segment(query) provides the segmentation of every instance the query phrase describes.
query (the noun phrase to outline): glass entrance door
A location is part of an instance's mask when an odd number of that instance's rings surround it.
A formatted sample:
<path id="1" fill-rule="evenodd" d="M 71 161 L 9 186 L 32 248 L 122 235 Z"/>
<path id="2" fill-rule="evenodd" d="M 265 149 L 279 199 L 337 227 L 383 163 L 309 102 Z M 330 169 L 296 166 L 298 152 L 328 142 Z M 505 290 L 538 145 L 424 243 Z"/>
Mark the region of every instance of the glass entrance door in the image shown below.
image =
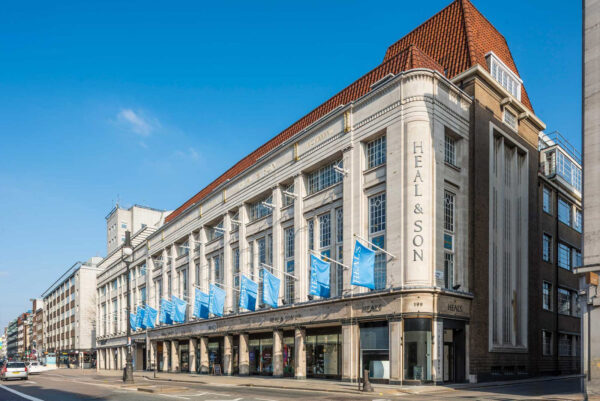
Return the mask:
<path id="1" fill-rule="evenodd" d="M 431 319 L 425 318 L 412 318 L 404 320 L 404 380 L 423 382 L 431 381 L 431 364 L 432 360 L 431 355 L 432 346 Z"/>

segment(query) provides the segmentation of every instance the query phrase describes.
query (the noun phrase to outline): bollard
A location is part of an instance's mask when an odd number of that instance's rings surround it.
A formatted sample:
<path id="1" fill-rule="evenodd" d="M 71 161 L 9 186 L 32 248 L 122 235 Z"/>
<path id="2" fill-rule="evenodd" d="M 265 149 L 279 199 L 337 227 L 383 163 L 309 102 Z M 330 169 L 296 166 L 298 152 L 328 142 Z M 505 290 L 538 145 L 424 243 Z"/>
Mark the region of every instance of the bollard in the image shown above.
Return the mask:
<path id="1" fill-rule="evenodd" d="M 363 387 L 362 391 L 365 392 L 372 392 L 374 391 L 369 380 L 369 371 L 368 369 L 364 369 L 363 374 Z"/>

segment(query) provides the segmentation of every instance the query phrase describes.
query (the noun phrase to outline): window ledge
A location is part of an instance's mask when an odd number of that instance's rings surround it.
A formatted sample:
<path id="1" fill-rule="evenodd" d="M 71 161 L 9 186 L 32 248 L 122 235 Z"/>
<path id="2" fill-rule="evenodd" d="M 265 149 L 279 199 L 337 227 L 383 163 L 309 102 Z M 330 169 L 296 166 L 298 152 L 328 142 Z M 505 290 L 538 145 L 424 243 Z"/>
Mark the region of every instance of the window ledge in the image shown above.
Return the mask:
<path id="1" fill-rule="evenodd" d="M 375 171 L 383 167 L 384 168 L 386 167 L 386 163 L 382 163 L 382 164 L 377 165 L 364 170 L 363 173 L 363 174 L 367 174 L 373 171 Z"/>
<path id="2" fill-rule="evenodd" d="M 461 172 L 461 167 L 457 166 L 445 161 L 444 163 L 446 167 L 448 167 L 458 172 Z"/>
<path id="3" fill-rule="evenodd" d="M 305 201 L 324 193 L 329 190 L 333 189 L 342 184 L 342 181 L 341 181 L 337 183 L 321 190 L 314 193 L 308 195 L 303 198 L 303 201 Z"/>

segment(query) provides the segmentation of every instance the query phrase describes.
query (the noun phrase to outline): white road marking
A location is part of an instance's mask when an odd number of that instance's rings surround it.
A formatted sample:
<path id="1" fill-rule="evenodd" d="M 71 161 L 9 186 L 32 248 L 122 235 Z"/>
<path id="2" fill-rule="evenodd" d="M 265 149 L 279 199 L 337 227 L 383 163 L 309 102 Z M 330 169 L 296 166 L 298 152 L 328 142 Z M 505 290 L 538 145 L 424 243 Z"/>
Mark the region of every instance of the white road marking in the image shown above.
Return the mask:
<path id="1" fill-rule="evenodd" d="M 7 387 L 3 385 L 0 385 L 0 388 L 4 389 L 25 399 L 31 401 L 44 401 L 44 400 L 34 397 L 28 395 L 15 390 L 11 388 Z"/>
<path id="2" fill-rule="evenodd" d="M 188 400 L 191 398 L 181 396 L 173 395 L 163 394 L 159 394 L 162 396 L 167 397 L 180 399 L 184 399 Z"/>
<path id="3" fill-rule="evenodd" d="M 256 398 L 256 400 L 263 401 L 278 401 L 276 400 L 268 399 L 260 398 Z"/>
<path id="4" fill-rule="evenodd" d="M 237 399 L 229 400 L 224 400 L 226 399 L 218 400 L 205 400 L 208 401 L 239 401 L 243 399 L 241 398 L 235 398 Z"/>

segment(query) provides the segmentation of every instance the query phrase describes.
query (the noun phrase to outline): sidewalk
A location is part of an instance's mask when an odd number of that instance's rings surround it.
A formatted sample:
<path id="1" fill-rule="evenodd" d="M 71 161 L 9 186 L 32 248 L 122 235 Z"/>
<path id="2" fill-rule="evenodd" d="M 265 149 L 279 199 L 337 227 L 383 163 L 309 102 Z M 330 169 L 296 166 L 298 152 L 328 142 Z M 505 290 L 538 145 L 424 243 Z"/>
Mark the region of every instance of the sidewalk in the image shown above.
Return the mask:
<path id="1" fill-rule="evenodd" d="M 224 376 L 202 375 L 186 373 L 176 373 L 156 372 L 156 380 L 173 381 L 171 382 L 203 384 L 223 387 L 240 386 L 271 388 L 281 388 L 293 390 L 306 390 L 359 395 L 359 394 L 392 395 L 414 394 L 419 395 L 433 394 L 458 390 L 486 388 L 507 386 L 511 385 L 580 377 L 580 375 L 538 377 L 534 378 L 509 381 L 476 383 L 472 384 L 468 383 L 445 385 L 430 385 L 408 386 L 377 384 L 373 384 L 374 393 L 364 393 L 358 390 L 358 384 L 331 380 L 309 379 L 300 380 L 288 378 L 278 378 L 255 376 Z M 84 375 L 94 375 L 116 377 L 122 377 L 122 371 L 110 370 L 102 370 L 98 371 L 92 370 L 84 370 Z M 134 377 L 150 382 L 154 380 L 154 372 L 148 371 L 135 371 Z M 65 372 L 74 374 L 78 372 L 66 370 Z M 79 375 L 83 371 L 79 370 Z"/>

